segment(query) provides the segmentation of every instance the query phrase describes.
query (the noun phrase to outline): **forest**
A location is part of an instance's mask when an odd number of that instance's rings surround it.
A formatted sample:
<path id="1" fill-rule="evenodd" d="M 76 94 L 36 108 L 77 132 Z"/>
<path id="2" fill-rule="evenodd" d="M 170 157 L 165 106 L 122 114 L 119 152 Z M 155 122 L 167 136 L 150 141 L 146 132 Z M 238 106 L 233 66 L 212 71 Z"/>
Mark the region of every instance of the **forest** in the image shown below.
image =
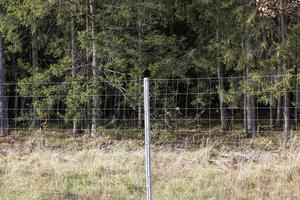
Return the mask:
<path id="1" fill-rule="evenodd" d="M 150 77 L 152 96 L 159 96 L 159 101 L 153 101 L 153 121 L 164 121 L 162 126 L 167 129 L 172 129 L 170 123 L 181 121 L 171 119 L 180 110 L 186 114 L 181 119 L 197 118 L 199 112 L 210 122 L 217 117 L 218 122 L 208 127 L 219 126 L 222 132 L 235 130 L 230 122 L 235 115 L 242 113 L 239 122 L 247 135 L 253 137 L 259 134 L 259 129 L 281 131 L 287 140 L 292 130 L 297 130 L 298 120 L 300 116 L 300 65 L 300 0 L 108 0 L 0 0 L 0 134 L 5 135 L 15 130 L 33 130 L 45 126 L 55 128 L 55 124 L 61 124 L 58 129 L 71 130 L 74 134 L 84 129 L 96 137 L 101 127 L 133 127 L 142 128 L 142 111 L 143 77 Z M 179 100 L 172 101 L 176 91 Z M 209 100 L 207 95 L 213 93 L 213 100 Z M 259 120 L 262 115 L 268 120 Z M 236 110 L 229 113 L 232 108 Z"/>
<path id="2" fill-rule="evenodd" d="M 267 200 L 300 199 L 300 0 L 0 0 L 0 200 L 90 200 L 95 199 L 114 200 L 165 199 L 234 200 Z"/>

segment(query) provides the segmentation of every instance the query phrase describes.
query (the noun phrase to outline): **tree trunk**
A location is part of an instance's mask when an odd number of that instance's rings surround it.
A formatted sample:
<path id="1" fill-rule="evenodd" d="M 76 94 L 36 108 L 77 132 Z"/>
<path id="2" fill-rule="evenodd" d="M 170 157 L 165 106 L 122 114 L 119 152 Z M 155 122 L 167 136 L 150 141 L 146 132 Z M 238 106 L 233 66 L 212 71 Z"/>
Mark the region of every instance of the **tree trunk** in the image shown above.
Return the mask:
<path id="1" fill-rule="evenodd" d="M 35 29 L 32 33 L 31 39 L 32 47 L 32 66 L 34 70 L 37 69 L 38 65 L 38 48 L 37 35 Z"/>
<path id="2" fill-rule="evenodd" d="M 249 134 L 248 133 L 248 129 L 247 124 L 248 124 L 247 119 L 247 95 L 246 92 L 243 96 L 243 114 L 244 122 L 243 120 L 244 125 L 244 129 L 245 133 Z M 245 81 L 246 83 L 246 80 Z"/>
<path id="3" fill-rule="evenodd" d="M 96 10 L 96 4 L 95 0 L 91 0 L 89 1 L 90 5 L 91 25 L 92 46 L 92 70 L 94 82 L 94 86 L 96 89 L 97 85 L 97 74 L 98 76 L 97 70 L 98 72 L 97 67 L 96 48 L 96 38 L 95 40 L 96 32 L 96 24 L 95 20 Z M 97 135 L 97 122 L 98 114 L 97 110 L 98 102 L 98 98 L 97 94 L 94 94 L 92 98 L 92 116 L 91 135 L 92 137 L 96 137 Z"/>
<path id="4" fill-rule="evenodd" d="M 71 50 L 72 68 L 72 76 L 73 80 L 75 80 L 76 72 L 75 68 L 76 66 L 76 40 L 75 25 L 74 18 L 72 15 L 71 20 Z M 73 127 L 72 132 L 75 134 L 79 132 L 77 118 L 77 113 L 75 113 L 75 116 L 73 120 Z"/>
<path id="5" fill-rule="evenodd" d="M 141 32 L 142 34 L 141 19 L 140 11 L 139 9 L 138 26 L 138 63 L 139 73 L 142 73 L 139 71 L 142 71 L 141 60 Z M 139 94 L 138 107 L 138 127 L 139 129 L 142 128 L 142 107 L 141 88 L 139 83 L 138 86 L 138 92 L 140 95 Z M 140 82 L 142 78 L 140 74 L 138 78 Z M 140 6 L 139 4 L 139 8 L 140 10 Z M 140 5 L 140 0 L 139 3 Z"/>
<path id="6" fill-rule="evenodd" d="M 218 83 L 218 90 L 220 107 L 220 111 L 221 129 L 222 131 L 226 131 L 229 130 L 229 123 L 227 118 L 227 114 L 226 107 L 225 103 L 223 99 L 224 93 L 224 86 L 223 71 L 219 58 L 219 53 L 217 53 L 217 65 Z M 219 33 L 219 29 L 217 29 L 216 38 L 217 36 L 217 40 L 219 43 L 220 37 L 219 39 L 220 34 Z"/>
<path id="7" fill-rule="evenodd" d="M 298 70 L 299 66 L 297 63 L 296 68 L 296 75 L 295 79 L 296 83 L 295 101 L 295 111 L 294 115 L 295 115 L 294 119 L 295 123 L 294 121 L 295 125 L 295 130 L 298 131 L 298 121 L 299 115 L 298 117 L 299 113 L 300 99 L 300 95 L 298 89 L 299 91 L 299 84 L 298 77 L 299 77 L 298 73 L 299 69 Z"/>
<path id="8" fill-rule="evenodd" d="M 3 136 L 7 134 L 8 132 L 8 121 L 7 104 L 5 82 L 4 60 L 4 54 L 3 43 L 2 34 L 0 31 L 0 136 Z"/>
<path id="9" fill-rule="evenodd" d="M 31 63 L 33 70 L 33 71 L 37 70 L 38 66 L 38 46 L 37 35 L 36 30 L 32 30 L 31 37 L 31 59 L 32 63 Z M 32 121 L 29 130 L 33 130 L 33 129 L 37 128 L 37 122 L 35 108 L 33 108 L 32 119 Z M 36 97 L 33 97 L 33 104 L 36 99 Z"/>
<path id="10" fill-rule="evenodd" d="M 86 15 L 85 19 L 86 31 L 88 33 L 90 32 L 89 23 L 90 8 L 89 7 L 90 3 L 89 5 L 89 0 L 86 0 Z M 89 57 L 89 51 L 87 47 L 86 49 L 86 53 L 85 51 L 86 55 L 86 63 L 89 63 L 90 62 Z"/>
<path id="11" fill-rule="evenodd" d="M 273 105 L 272 107 L 273 103 L 272 105 L 273 97 L 273 96 L 274 95 L 270 94 L 270 100 L 269 115 L 269 125 L 271 130 L 272 127 L 274 122 L 273 115 Z"/>
<path id="12" fill-rule="evenodd" d="M 17 90 L 17 85 L 15 85 L 14 90 L 14 113 L 13 117 L 16 119 L 18 116 L 20 112 L 19 109 L 19 98 Z M 17 67 L 16 58 L 14 54 L 12 57 L 12 65 L 13 67 Z M 14 74 L 14 80 L 13 78 L 14 82 L 16 82 L 17 84 L 18 78 L 17 74 Z M 15 126 L 14 128 L 16 129 L 17 127 Z"/>
<path id="13" fill-rule="evenodd" d="M 271 131 L 274 123 L 273 111 L 274 103 L 273 98 L 274 100 L 274 95 L 272 90 L 274 89 L 270 88 L 269 91 L 269 102 L 270 100 L 269 107 L 269 127 Z M 274 85 L 273 76 L 270 76 L 270 84 L 272 87 L 273 83 Z"/>
<path id="14" fill-rule="evenodd" d="M 246 94 L 246 114 L 247 134 L 252 137 L 255 137 L 257 134 L 257 122 L 256 118 L 257 118 L 256 114 L 255 103 L 256 101 L 254 96 L 252 96 L 248 91 Z M 251 87 L 251 81 L 249 77 L 247 77 L 247 83 L 248 87 Z"/>
<path id="15" fill-rule="evenodd" d="M 277 101 L 277 108 L 276 121 L 276 125 L 279 126 L 282 124 L 282 97 L 279 97 Z"/>
<path id="16" fill-rule="evenodd" d="M 85 19 L 86 33 L 90 33 L 90 19 L 89 21 L 90 13 L 90 9 L 89 4 L 90 6 L 89 0 L 85 0 L 86 5 L 85 8 L 85 15 L 86 13 Z M 85 116 L 83 116 L 87 119 L 91 119 L 92 114 L 91 113 L 91 102 L 89 102 L 85 104 L 85 110 L 86 108 Z M 90 61 L 89 48 L 85 48 L 85 64 L 88 65 L 90 64 Z M 91 124 L 90 122 L 85 120 L 84 123 L 85 129 L 90 131 L 91 129 Z M 85 76 L 89 76 L 89 67 L 85 67 L 87 68 L 84 68 L 84 72 Z M 90 42 L 88 42 L 89 45 L 87 46 L 90 46 Z"/>
<path id="17" fill-rule="evenodd" d="M 258 128 L 257 123 L 257 119 L 256 104 L 256 99 L 255 97 L 251 95 L 250 97 L 251 105 L 251 115 L 252 113 L 251 120 L 251 125 L 252 131 L 251 129 L 252 137 L 255 137 L 258 133 L 257 126 Z"/>
<path id="18" fill-rule="evenodd" d="M 252 110 L 252 105 L 251 105 L 252 103 L 251 98 L 252 98 L 249 92 L 247 90 L 246 97 L 246 109 L 247 121 L 246 119 L 247 123 L 247 134 L 252 136 L 253 138 L 253 134 L 252 129 L 253 131 L 252 124 L 253 126 L 252 119 L 252 115 L 253 117 Z M 248 66 L 247 68 L 247 87 L 250 87 L 250 78 L 248 76 Z"/>
<path id="19" fill-rule="evenodd" d="M 296 95 L 295 99 L 296 97 L 295 110 L 295 129 L 297 133 L 295 134 L 298 134 L 298 127 L 299 111 L 300 101 L 299 84 L 299 74 L 300 66 L 299 57 L 297 61 L 296 59 L 296 94 L 294 95 Z M 300 19 L 298 16 L 297 21 L 298 26 L 300 23 Z M 300 39 L 298 36 L 297 42 L 298 44 L 300 43 Z"/>
<path id="20" fill-rule="evenodd" d="M 142 128 L 142 105 L 141 104 L 142 98 L 140 96 L 142 95 L 139 95 L 138 108 L 138 129 Z M 141 89 L 139 89 L 139 94 L 141 94 Z M 141 78 L 138 79 L 141 80 Z"/>
<path id="21" fill-rule="evenodd" d="M 284 84 L 283 91 L 283 110 L 284 124 L 283 129 L 285 141 L 286 142 L 288 141 L 290 132 L 290 107 L 289 109 L 290 103 L 290 96 L 287 88 Z M 286 46 L 286 35 L 285 31 L 286 31 L 284 15 L 282 14 L 279 15 L 280 25 L 280 34 L 282 48 Z M 287 75 L 288 73 L 287 67 L 285 61 L 282 61 L 282 63 L 283 75 Z M 283 3 L 283 0 L 281 0 L 280 3 L 281 7 Z M 285 78 L 287 77 L 282 77 Z"/>
<path id="22" fill-rule="evenodd" d="M 284 119 L 284 133 L 285 141 L 287 142 L 290 136 L 290 107 L 289 109 L 290 103 L 290 97 L 289 93 L 285 87 L 284 89 L 284 113 L 283 111 Z"/>
<path id="23" fill-rule="evenodd" d="M 224 87 L 224 81 L 222 76 L 223 76 L 222 68 L 219 62 L 219 60 L 217 65 L 218 71 L 218 83 L 219 95 L 220 111 L 221 129 L 222 131 L 226 131 L 229 130 L 229 124 L 227 116 L 226 106 L 224 100 L 223 101 Z"/>
<path id="24" fill-rule="evenodd" d="M 280 126 L 282 123 L 282 102 L 283 98 L 282 97 L 282 93 L 279 98 L 277 100 L 277 106 L 276 121 L 276 126 Z M 281 67 L 278 67 L 277 72 L 277 73 L 279 76 L 283 73 L 282 72 L 280 68 Z M 281 79 L 280 81 L 282 81 Z"/>
<path id="25" fill-rule="evenodd" d="M 247 91 L 246 93 L 246 97 L 247 105 L 246 103 L 247 119 L 247 134 L 250 135 L 252 136 L 250 137 L 255 137 L 257 133 L 257 122 L 256 118 L 257 118 L 256 114 L 255 103 L 256 101 L 254 96 L 249 93 L 251 92 Z M 246 89 L 248 90 L 254 86 L 252 86 L 253 84 L 251 78 L 250 79 L 249 75 L 252 69 L 251 68 L 248 63 L 246 67 L 246 83 L 248 88 Z M 252 53 L 251 45 L 249 36 L 248 31 L 247 29 L 246 31 L 246 49 L 247 55 Z"/>
<path id="26" fill-rule="evenodd" d="M 244 92 L 243 95 L 243 116 L 244 130 L 246 134 L 248 134 L 248 130 L 247 125 L 248 124 L 247 119 L 247 92 Z M 247 85 L 247 77 L 246 79 L 244 75 L 243 80 L 245 84 L 246 83 Z M 246 67 L 244 70 L 244 74 L 245 76 L 246 74 Z"/>

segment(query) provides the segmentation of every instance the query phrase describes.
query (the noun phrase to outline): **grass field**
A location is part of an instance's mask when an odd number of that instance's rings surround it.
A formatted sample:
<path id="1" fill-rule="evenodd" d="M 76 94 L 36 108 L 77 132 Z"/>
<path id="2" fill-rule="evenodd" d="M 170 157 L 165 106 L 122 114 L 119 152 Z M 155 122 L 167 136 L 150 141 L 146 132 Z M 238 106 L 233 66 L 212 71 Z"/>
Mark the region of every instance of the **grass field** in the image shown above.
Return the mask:
<path id="1" fill-rule="evenodd" d="M 242 199 L 249 200 L 253 199 L 278 200 L 288 199 L 293 200 L 300 199 L 300 146 L 297 138 L 293 139 L 287 147 L 283 148 L 280 143 L 275 143 L 274 139 L 264 138 L 248 141 L 238 147 L 223 146 L 213 147 L 215 146 L 190 150 L 177 147 L 169 147 L 159 146 L 153 147 L 152 155 L 153 175 L 153 199 L 164 199 L 168 200 L 181 199 Z M 145 199 L 144 149 L 142 143 L 135 141 L 124 141 L 104 143 L 100 141 L 87 143 L 86 147 L 78 147 L 72 146 L 67 148 L 41 147 L 30 148 L 30 140 L 20 144 L 14 141 L 14 144 L 2 143 L 0 149 L 0 200 L 29 200 L 34 199 L 38 200 L 95 199 Z"/>

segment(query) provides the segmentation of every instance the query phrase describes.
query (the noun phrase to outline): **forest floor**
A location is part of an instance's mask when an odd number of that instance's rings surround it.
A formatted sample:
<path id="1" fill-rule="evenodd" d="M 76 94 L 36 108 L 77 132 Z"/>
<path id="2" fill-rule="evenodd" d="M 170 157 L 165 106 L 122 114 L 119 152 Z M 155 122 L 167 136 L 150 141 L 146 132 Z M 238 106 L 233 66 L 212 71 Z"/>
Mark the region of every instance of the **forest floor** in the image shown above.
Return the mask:
<path id="1" fill-rule="evenodd" d="M 29 138 L 20 141 L 15 137 L 11 136 L 1 140 L 0 145 L 0 200 L 29 200 L 33 199 L 40 200 L 71 200 L 106 199 L 145 199 L 145 174 L 143 142 L 131 140 L 125 141 L 114 141 L 102 139 L 87 139 L 79 145 L 71 140 L 56 141 L 55 145 L 39 145 L 35 139 Z M 278 200 L 288 199 L 293 200 L 300 199 L 300 143 L 298 138 L 294 137 L 285 147 L 272 137 L 260 137 L 255 139 L 240 142 L 240 146 L 220 145 L 212 145 L 207 147 L 190 149 L 172 146 L 154 146 L 152 150 L 153 184 L 153 199 L 164 199 L 168 200 L 185 199 L 242 199 L 249 200 L 253 199 Z"/>

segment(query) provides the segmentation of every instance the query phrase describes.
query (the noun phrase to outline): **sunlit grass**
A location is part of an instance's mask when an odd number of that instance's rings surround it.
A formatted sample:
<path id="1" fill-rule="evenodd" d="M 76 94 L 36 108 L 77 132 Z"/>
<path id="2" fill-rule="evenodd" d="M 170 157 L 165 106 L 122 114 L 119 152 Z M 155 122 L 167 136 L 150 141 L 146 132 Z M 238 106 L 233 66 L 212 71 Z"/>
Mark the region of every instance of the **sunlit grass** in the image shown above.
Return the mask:
<path id="1" fill-rule="evenodd" d="M 293 141 L 289 144 L 289 148 L 277 147 L 271 150 L 262 149 L 263 143 L 268 144 L 273 141 L 265 138 L 259 138 L 253 141 L 251 145 L 237 148 L 221 147 L 216 148 L 208 147 L 192 151 L 174 148 L 154 147 L 152 152 L 153 180 L 153 199 L 269 199 L 300 199 L 300 147 L 297 142 Z M 0 156 L 0 199 L 16 200 L 21 199 L 58 199 L 145 199 L 144 148 L 133 141 L 115 142 L 103 148 L 97 146 L 79 149 L 41 149 L 23 153 L 19 151 L 8 149 L 6 155 Z M 259 147 L 254 148 L 255 144 Z"/>

